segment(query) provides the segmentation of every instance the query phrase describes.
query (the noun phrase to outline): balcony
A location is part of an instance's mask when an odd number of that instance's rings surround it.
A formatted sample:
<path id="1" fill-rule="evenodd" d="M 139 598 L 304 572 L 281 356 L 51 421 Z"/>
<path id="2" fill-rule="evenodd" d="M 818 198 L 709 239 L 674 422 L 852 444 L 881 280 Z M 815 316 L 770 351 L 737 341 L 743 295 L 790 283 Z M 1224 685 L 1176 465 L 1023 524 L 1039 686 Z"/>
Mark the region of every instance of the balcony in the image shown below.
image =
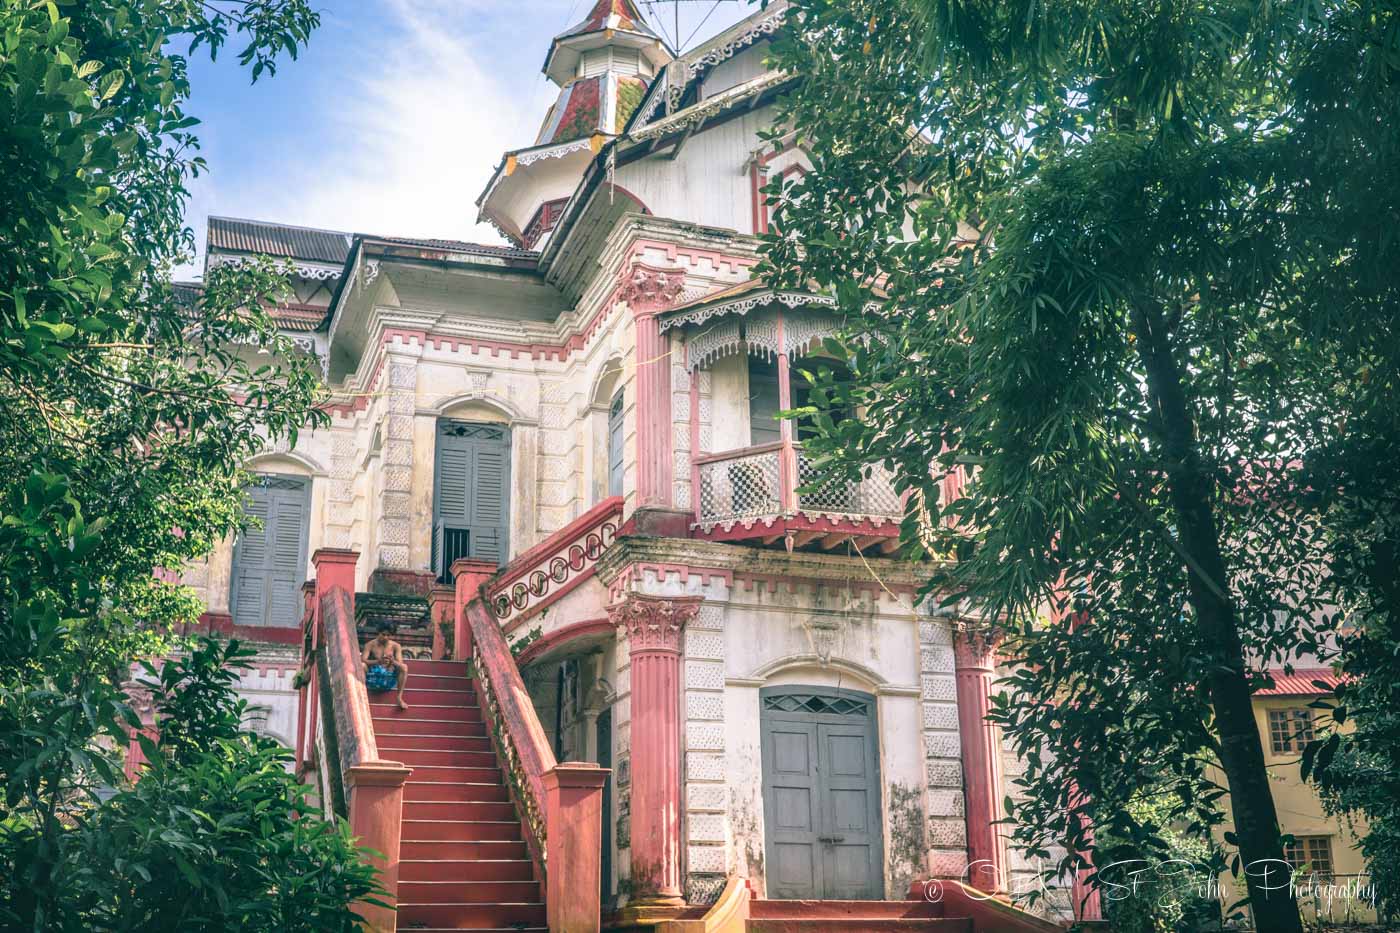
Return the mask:
<path id="1" fill-rule="evenodd" d="M 810 547 L 830 551 L 849 541 L 862 552 L 890 553 L 895 547 L 905 507 L 902 497 L 895 491 L 889 473 L 881 465 L 870 465 L 861 481 L 830 480 L 808 491 L 800 491 L 818 478 L 813 460 L 798 446 L 779 441 L 695 458 L 693 479 L 696 496 L 695 536 L 711 540 L 756 540 L 768 546 L 782 541 L 789 549 Z"/>

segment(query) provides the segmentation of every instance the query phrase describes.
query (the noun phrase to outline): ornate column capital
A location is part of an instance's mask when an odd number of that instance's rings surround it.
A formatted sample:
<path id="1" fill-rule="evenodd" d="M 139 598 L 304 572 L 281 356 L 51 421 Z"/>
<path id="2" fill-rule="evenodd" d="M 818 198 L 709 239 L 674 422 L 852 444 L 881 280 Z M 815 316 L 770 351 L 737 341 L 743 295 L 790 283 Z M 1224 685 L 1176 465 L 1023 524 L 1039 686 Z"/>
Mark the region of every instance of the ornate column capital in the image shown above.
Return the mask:
<path id="1" fill-rule="evenodd" d="M 1002 632 L 995 627 L 983 624 L 960 621 L 953 625 L 955 670 L 960 671 L 974 669 L 994 671 L 997 665 L 998 655 L 997 650 L 1002 641 Z"/>
<path id="2" fill-rule="evenodd" d="M 608 606 L 609 617 L 613 624 L 626 630 L 629 641 L 629 652 L 633 654 L 643 651 L 660 650 L 680 652 L 680 635 L 686 624 L 695 617 L 703 597 L 662 597 L 628 593 L 618 602 Z"/>
<path id="3" fill-rule="evenodd" d="M 634 315 L 654 314 L 670 306 L 679 296 L 685 285 L 685 272 L 678 270 L 667 270 L 634 262 L 623 275 L 618 299 L 626 302 Z"/>

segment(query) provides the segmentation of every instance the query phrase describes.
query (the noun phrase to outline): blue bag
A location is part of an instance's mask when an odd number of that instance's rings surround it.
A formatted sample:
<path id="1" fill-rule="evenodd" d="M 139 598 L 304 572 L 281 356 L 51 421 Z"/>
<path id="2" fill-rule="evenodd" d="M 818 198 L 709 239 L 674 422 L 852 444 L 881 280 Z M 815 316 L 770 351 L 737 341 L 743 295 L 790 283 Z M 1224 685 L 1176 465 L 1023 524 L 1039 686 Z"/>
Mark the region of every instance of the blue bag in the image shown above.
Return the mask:
<path id="1" fill-rule="evenodd" d="M 396 669 L 378 665 L 372 665 L 367 669 L 365 681 L 367 689 L 373 692 L 383 692 L 397 689 L 397 673 Z"/>

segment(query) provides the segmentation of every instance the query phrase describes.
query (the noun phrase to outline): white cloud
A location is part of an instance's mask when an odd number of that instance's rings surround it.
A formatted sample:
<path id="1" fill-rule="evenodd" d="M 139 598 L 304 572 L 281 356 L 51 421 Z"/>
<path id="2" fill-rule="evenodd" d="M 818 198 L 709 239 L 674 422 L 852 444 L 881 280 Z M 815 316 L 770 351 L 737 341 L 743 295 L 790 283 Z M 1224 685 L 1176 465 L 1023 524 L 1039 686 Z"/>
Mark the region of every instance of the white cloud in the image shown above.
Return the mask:
<path id="1" fill-rule="evenodd" d="M 363 58 L 340 81 L 344 93 L 331 102 L 330 136 L 312 164 L 306 165 L 301 183 L 286 201 L 286 222 L 381 234 L 498 240 L 491 227 L 475 225 L 475 200 L 503 151 L 519 141 L 509 139 L 514 108 L 497 75 L 482 66 L 482 56 L 461 28 L 463 5 L 397 0 L 387 11 L 394 21 L 382 36 L 362 36 Z"/>

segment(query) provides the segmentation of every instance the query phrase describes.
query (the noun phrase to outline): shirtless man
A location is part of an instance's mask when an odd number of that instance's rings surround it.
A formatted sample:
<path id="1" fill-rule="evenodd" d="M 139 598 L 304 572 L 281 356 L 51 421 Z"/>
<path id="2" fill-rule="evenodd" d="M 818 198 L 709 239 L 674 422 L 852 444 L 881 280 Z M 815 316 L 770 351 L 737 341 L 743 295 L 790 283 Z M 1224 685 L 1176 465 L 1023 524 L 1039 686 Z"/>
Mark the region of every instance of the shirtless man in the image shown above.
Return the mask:
<path id="1" fill-rule="evenodd" d="M 362 658 L 367 670 L 370 666 L 391 669 L 397 671 L 397 704 L 399 709 L 404 710 L 409 709 L 403 697 L 407 678 L 408 670 L 403 660 L 401 645 L 389 638 L 390 629 L 388 625 L 381 625 L 375 638 L 366 643 L 362 651 Z"/>

